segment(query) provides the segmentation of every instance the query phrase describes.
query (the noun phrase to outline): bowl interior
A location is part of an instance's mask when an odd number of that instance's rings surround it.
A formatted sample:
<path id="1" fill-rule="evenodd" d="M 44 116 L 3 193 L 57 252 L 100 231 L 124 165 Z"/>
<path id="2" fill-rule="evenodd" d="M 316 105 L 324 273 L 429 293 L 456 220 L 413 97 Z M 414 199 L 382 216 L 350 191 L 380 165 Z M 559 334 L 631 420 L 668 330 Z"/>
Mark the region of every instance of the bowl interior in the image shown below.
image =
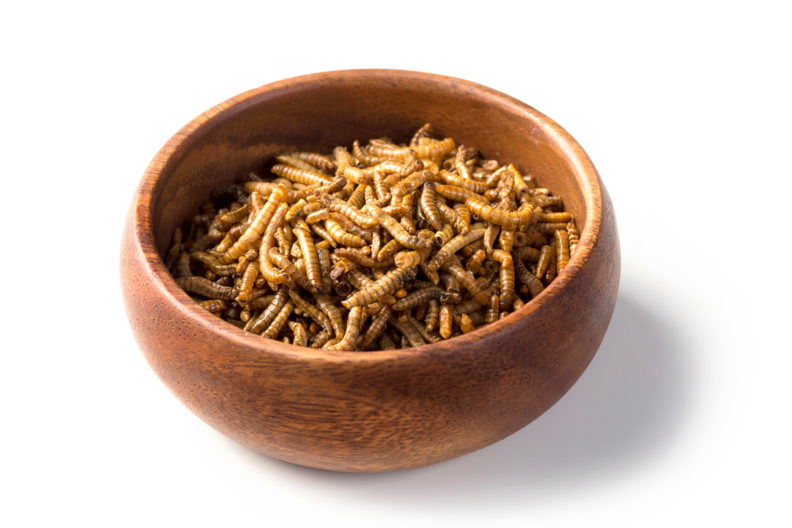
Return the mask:
<path id="1" fill-rule="evenodd" d="M 363 142 L 373 137 L 388 136 L 397 141 L 406 141 L 417 128 L 427 121 L 433 123 L 437 136 L 451 136 L 459 143 L 478 149 L 484 156 L 515 164 L 521 172 L 534 175 L 542 186 L 563 197 L 566 209 L 574 215 L 583 235 L 587 211 L 584 182 L 574 168 L 573 157 L 551 121 L 534 110 L 502 94 L 475 84 L 444 77 L 386 70 L 375 72 L 346 72 L 342 75 L 320 74 L 282 82 L 238 96 L 212 109 L 176 135 L 171 144 L 174 148 L 152 190 L 151 223 L 156 246 L 160 254 L 166 251 L 174 228 L 196 213 L 214 189 L 242 179 L 251 170 L 260 170 L 281 150 L 297 148 L 329 153 L 336 144 L 349 146 L 356 139 Z"/>

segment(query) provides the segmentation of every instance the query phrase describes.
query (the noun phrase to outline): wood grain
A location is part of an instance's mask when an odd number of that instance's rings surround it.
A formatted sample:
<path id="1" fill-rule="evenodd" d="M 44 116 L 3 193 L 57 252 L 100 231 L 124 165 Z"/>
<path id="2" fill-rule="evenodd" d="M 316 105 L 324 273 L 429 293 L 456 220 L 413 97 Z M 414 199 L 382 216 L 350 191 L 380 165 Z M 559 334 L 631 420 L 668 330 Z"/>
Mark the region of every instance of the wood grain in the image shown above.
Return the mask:
<path id="1" fill-rule="evenodd" d="M 219 431 L 260 452 L 293 463 L 332 470 L 366 472 L 396 470 L 431 464 L 482 448 L 522 428 L 552 406 L 582 374 L 602 340 L 615 306 L 620 270 L 619 243 L 612 204 L 589 158 L 575 141 L 549 118 L 511 97 L 467 81 L 430 74 L 392 70 L 354 70 L 314 74 L 273 83 L 239 95 L 203 113 L 172 137 L 147 168 L 130 209 L 122 241 L 121 280 L 128 317 L 140 347 L 157 375 L 188 408 Z M 283 147 L 320 149 L 385 135 L 402 140 L 427 120 L 441 133 L 476 148 L 489 157 L 511 161 L 561 196 L 583 229 L 576 253 L 556 280 L 527 306 L 503 319 L 461 337 L 412 349 L 372 352 L 336 352 L 291 346 L 241 331 L 204 310 L 174 283 L 160 258 L 176 225 L 191 215 L 213 190 L 265 165 Z"/>

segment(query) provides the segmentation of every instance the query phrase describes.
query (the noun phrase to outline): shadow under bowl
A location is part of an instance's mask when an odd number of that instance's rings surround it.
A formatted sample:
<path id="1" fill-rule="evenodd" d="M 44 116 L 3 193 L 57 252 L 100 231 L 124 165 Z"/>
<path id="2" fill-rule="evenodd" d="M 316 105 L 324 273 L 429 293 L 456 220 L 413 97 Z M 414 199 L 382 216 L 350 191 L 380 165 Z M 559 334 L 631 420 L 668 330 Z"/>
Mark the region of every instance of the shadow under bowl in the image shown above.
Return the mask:
<path id="1" fill-rule="evenodd" d="M 156 374 L 190 410 L 222 433 L 264 454 L 298 464 L 332 470 L 367 472 L 405 469 L 431 464 L 482 448 L 522 428 L 552 406 L 582 374 L 602 340 L 614 309 L 620 273 L 619 245 L 612 204 L 589 158 L 575 140 L 553 121 L 527 105 L 494 90 L 467 81 L 431 74 L 393 70 L 353 70 L 313 74 L 280 81 L 243 93 L 201 114 L 169 140 L 148 166 L 130 208 L 121 248 L 121 282 L 129 320 L 139 345 Z M 291 147 L 326 151 L 337 145 L 384 135 L 401 141 L 428 120 L 438 133 L 475 148 L 487 157 L 511 162 L 563 198 L 568 211 L 576 217 L 582 237 L 567 267 L 539 296 L 503 319 L 451 340 L 409 349 L 371 352 L 338 352 L 298 347 L 246 333 L 204 310 L 177 286 L 161 259 L 175 227 L 194 214 L 214 189 L 237 181 L 249 171 L 263 167 L 277 152 Z"/>

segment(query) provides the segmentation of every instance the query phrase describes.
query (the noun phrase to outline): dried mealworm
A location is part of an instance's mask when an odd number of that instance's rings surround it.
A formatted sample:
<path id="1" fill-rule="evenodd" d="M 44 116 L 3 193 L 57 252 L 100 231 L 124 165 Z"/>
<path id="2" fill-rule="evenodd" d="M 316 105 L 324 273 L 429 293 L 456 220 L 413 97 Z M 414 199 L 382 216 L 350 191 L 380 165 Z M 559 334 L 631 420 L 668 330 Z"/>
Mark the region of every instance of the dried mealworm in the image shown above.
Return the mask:
<path id="1" fill-rule="evenodd" d="M 191 276 L 192 274 L 190 267 L 190 255 L 186 252 L 182 252 L 177 261 L 175 266 L 174 275 L 176 278 L 187 277 Z"/>
<path id="2" fill-rule="evenodd" d="M 175 265 L 177 260 L 182 252 L 182 238 L 183 234 L 181 228 L 177 227 L 173 233 L 171 246 L 165 258 L 166 266 L 168 269 L 172 269 Z"/>
<path id="3" fill-rule="evenodd" d="M 292 282 L 309 291 L 318 291 L 318 288 L 309 282 L 306 276 L 300 272 L 296 265 L 285 256 L 281 254 L 277 248 L 270 248 L 268 256 L 270 262 L 274 263 L 288 278 Z"/>
<path id="4" fill-rule="evenodd" d="M 438 324 L 440 304 L 437 299 L 431 298 L 428 303 L 428 307 L 426 315 L 424 319 L 425 327 L 428 332 L 432 332 Z"/>
<path id="5" fill-rule="evenodd" d="M 206 300 L 199 303 L 203 308 L 211 312 L 216 314 L 228 308 L 226 301 L 218 299 L 212 299 L 210 300 Z"/>
<path id="6" fill-rule="evenodd" d="M 418 329 L 407 321 L 401 323 L 396 317 L 391 317 L 390 324 L 400 332 L 405 337 L 406 337 L 411 347 L 417 347 L 426 344 Z"/>
<path id="7" fill-rule="evenodd" d="M 474 229 L 465 234 L 456 236 L 438 250 L 429 262 L 427 266 L 429 269 L 436 270 L 440 268 L 443 263 L 463 247 L 484 236 L 485 229 Z"/>
<path id="8" fill-rule="evenodd" d="M 340 339 L 344 332 L 344 325 L 341 311 L 328 295 L 314 295 L 314 297 L 320 310 L 326 314 L 329 319 L 336 338 Z"/>
<path id="9" fill-rule="evenodd" d="M 351 248 L 339 248 L 332 253 L 339 257 L 345 258 L 361 266 L 369 268 L 388 268 L 393 264 L 393 260 L 389 258 L 383 261 L 376 260 L 366 255 L 359 250 Z"/>
<path id="10" fill-rule="evenodd" d="M 267 307 L 254 319 L 249 320 L 244 327 L 245 330 L 258 334 L 264 331 L 271 323 L 279 313 L 288 300 L 287 288 L 281 288 L 275 295 Z"/>
<path id="11" fill-rule="evenodd" d="M 364 214 L 359 210 L 351 206 L 342 200 L 333 197 L 322 195 L 317 198 L 323 205 L 332 211 L 340 213 L 345 216 L 364 229 L 368 229 L 377 225 L 377 219 L 371 217 Z"/>
<path id="12" fill-rule="evenodd" d="M 288 321 L 288 325 L 292 332 L 293 336 L 293 344 L 299 346 L 307 346 L 308 342 L 308 333 L 304 326 L 300 323 L 295 321 Z"/>
<path id="13" fill-rule="evenodd" d="M 515 280 L 515 272 L 512 255 L 508 252 L 499 249 L 494 251 L 489 257 L 496 261 L 500 264 L 500 301 L 503 306 L 510 306 L 516 295 L 514 290 Z"/>
<path id="14" fill-rule="evenodd" d="M 362 324 L 365 314 L 361 306 L 356 306 L 351 308 L 348 314 L 346 327 L 343 337 L 334 346 L 330 347 L 335 350 L 354 350 L 356 347 Z"/>
<path id="15" fill-rule="evenodd" d="M 228 301 L 234 300 L 237 291 L 233 288 L 219 285 L 202 277 L 194 276 L 176 278 L 177 284 L 183 289 L 189 292 L 204 296 L 210 299 L 218 299 Z"/>
<path id="16" fill-rule="evenodd" d="M 386 327 L 391 313 L 391 308 L 385 307 L 377 313 L 372 320 L 368 328 L 360 340 L 359 345 L 362 348 L 366 348 L 380 336 Z"/>
<path id="17" fill-rule="evenodd" d="M 414 172 L 409 176 L 403 179 L 396 185 L 395 185 L 391 191 L 393 196 L 400 197 L 407 195 L 420 187 L 425 183 L 431 180 L 433 175 L 432 171 L 424 171 Z"/>
<path id="18" fill-rule="evenodd" d="M 451 337 L 453 328 L 453 307 L 449 304 L 444 303 L 440 305 L 439 314 L 439 333 L 443 339 L 447 339 Z"/>
<path id="19" fill-rule="evenodd" d="M 540 280 L 534 275 L 529 272 L 522 261 L 519 259 L 515 259 L 514 264 L 515 272 L 517 277 L 528 289 L 532 297 L 537 296 L 544 288 Z"/>
<path id="20" fill-rule="evenodd" d="M 343 226 L 334 219 L 327 219 L 325 222 L 325 228 L 332 238 L 341 245 L 351 247 L 363 247 L 367 244 L 364 239 L 345 230 Z"/>
<path id="21" fill-rule="evenodd" d="M 411 235 L 392 217 L 383 211 L 379 207 L 370 204 L 366 206 L 382 227 L 388 231 L 400 244 L 406 247 L 414 249 L 427 249 L 433 247 L 433 241 L 415 235 Z"/>
<path id="22" fill-rule="evenodd" d="M 463 333 L 467 333 L 475 329 L 474 323 L 471 318 L 468 314 L 462 314 L 460 318 L 460 324 L 459 322 L 460 329 Z"/>
<path id="23" fill-rule="evenodd" d="M 285 273 L 273 267 L 269 257 L 269 252 L 274 243 L 274 232 L 278 229 L 284 218 L 288 207 L 286 203 L 281 203 L 276 210 L 261 239 L 261 243 L 259 251 L 259 270 L 266 280 L 274 284 L 281 284 L 287 281 L 288 278 Z"/>
<path id="24" fill-rule="evenodd" d="M 433 228 L 437 230 L 442 229 L 444 223 L 437 205 L 437 201 L 433 182 L 425 182 L 422 187 L 421 197 L 419 201 L 421 209 L 425 215 L 426 219 Z"/>
<path id="25" fill-rule="evenodd" d="M 276 338 L 285 324 L 293 309 L 293 305 L 289 300 L 282 308 L 270 324 L 268 328 L 263 332 L 262 336 L 269 338 Z"/>
<path id="26" fill-rule="evenodd" d="M 569 245 L 569 251 L 570 255 L 574 254 L 576 246 L 579 241 L 579 233 L 575 224 L 573 220 L 567 224 L 566 229 L 568 233 Z"/>
<path id="27" fill-rule="evenodd" d="M 570 257 L 569 240 L 567 230 L 557 230 L 555 233 L 557 273 L 560 274 L 562 270 L 566 267 Z"/>
<path id="28" fill-rule="evenodd" d="M 524 208 L 517 211 L 506 211 L 488 205 L 483 198 L 475 197 L 468 197 L 465 202 L 466 205 L 471 212 L 486 221 L 508 229 L 514 229 L 522 225 L 528 224 L 533 219 L 533 206 L 529 204 Z"/>
<path id="29" fill-rule="evenodd" d="M 240 304 L 244 304 L 249 301 L 254 284 L 259 272 L 259 267 L 257 262 L 253 261 L 248 263 L 239 286 L 239 291 L 237 299 Z"/>
<path id="30" fill-rule="evenodd" d="M 459 187 L 477 194 L 484 193 L 488 188 L 486 184 L 469 178 L 458 176 L 445 170 L 440 170 L 438 177 L 444 184 Z"/>
<path id="31" fill-rule="evenodd" d="M 443 269 L 450 273 L 469 291 L 473 298 L 483 306 L 488 303 L 488 296 L 479 286 L 476 282 L 474 276 L 464 269 L 456 258 L 452 257 L 443 264 Z"/>
<path id="32" fill-rule="evenodd" d="M 415 275 L 414 268 L 403 269 L 396 268 L 391 270 L 384 276 L 366 287 L 355 292 L 341 303 L 345 307 L 349 309 L 355 306 L 362 306 L 379 300 L 392 293 L 408 280 L 412 279 Z"/>
<path id="33" fill-rule="evenodd" d="M 536 269 L 536 276 L 541 278 L 545 276 L 550 265 L 553 253 L 553 249 L 551 245 L 546 245 L 541 248 L 537 262 Z"/>
<path id="34" fill-rule="evenodd" d="M 306 268 L 306 273 L 309 281 L 314 288 L 320 288 L 322 284 L 322 276 L 317 253 L 311 234 L 310 230 L 304 221 L 300 220 L 296 225 L 293 231 L 297 238 Z"/>
<path id="35" fill-rule="evenodd" d="M 331 179 L 330 177 L 320 172 L 296 168 L 281 164 L 277 164 L 272 167 L 272 172 L 293 182 L 308 185 L 320 184 L 321 185 L 330 183 Z"/>
<path id="36" fill-rule="evenodd" d="M 247 229 L 233 245 L 224 254 L 220 259 L 221 263 L 227 263 L 236 259 L 250 248 L 266 229 L 276 210 L 283 201 L 285 197 L 285 189 L 281 186 L 277 186 L 273 190 L 264 206 Z"/>
<path id="37" fill-rule="evenodd" d="M 474 253 L 466 262 L 466 267 L 471 273 L 476 274 L 481 267 L 482 263 L 486 257 L 487 253 L 484 249 L 477 249 Z"/>
<path id="38" fill-rule="evenodd" d="M 333 327 L 328 315 L 301 297 L 296 291 L 289 289 L 288 291 L 288 295 L 292 303 L 294 304 L 296 312 L 305 314 L 316 322 L 316 323 L 329 332 L 333 332 Z"/>

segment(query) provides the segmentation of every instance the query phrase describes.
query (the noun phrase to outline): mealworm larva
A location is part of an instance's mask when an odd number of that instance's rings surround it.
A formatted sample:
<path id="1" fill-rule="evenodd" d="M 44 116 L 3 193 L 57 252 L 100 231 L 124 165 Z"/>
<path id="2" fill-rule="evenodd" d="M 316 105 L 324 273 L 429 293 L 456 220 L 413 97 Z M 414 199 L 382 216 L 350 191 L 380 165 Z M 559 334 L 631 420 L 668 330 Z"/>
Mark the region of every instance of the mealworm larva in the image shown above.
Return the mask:
<path id="1" fill-rule="evenodd" d="M 251 312 L 266 309 L 271 303 L 275 296 L 275 294 L 271 294 L 269 295 L 265 295 L 259 296 L 251 300 L 245 305 L 245 309 Z"/>
<path id="2" fill-rule="evenodd" d="M 344 332 L 344 325 L 341 311 L 330 297 L 326 295 L 314 295 L 314 299 L 316 300 L 320 310 L 326 314 L 330 321 L 332 329 L 336 338 L 340 339 Z M 351 307 L 345 305 L 346 309 Z"/>
<path id="3" fill-rule="evenodd" d="M 357 268 L 358 265 L 356 263 L 345 258 L 340 258 L 339 259 L 337 255 L 333 255 L 338 258 L 336 258 L 333 266 L 329 274 L 330 278 L 335 281 L 345 274 Z"/>
<path id="4" fill-rule="evenodd" d="M 259 270 L 266 280 L 273 284 L 281 284 L 287 281 L 288 278 L 285 273 L 273 267 L 269 257 L 269 252 L 274 243 L 274 233 L 280 226 L 284 218 L 288 208 L 287 204 L 281 203 L 278 207 L 273 215 L 262 236 L 259 251 Z"/>
<path id="5" fill-rule="evenodd" d="M 439 317 L 440 304 L 437 299 L 433 298 L 429 300 L 428 305 L 426 316 L 424 317 L 424 321 L 425 327 L 428 332 L 432 332 L 437 325 Z"/>
<path id="6" fill-rule="evenodd" d="M 556 254 L 557 274 L 560 274 L 562 270 L 566 267 L 570 257 L 569 238 L 566 230 L 558 230 L 554 233 L 556 244 Z"/>
<path id="7" fill-rule="evenodd" d="M 369 166 L 376 165 L 384 159 L 379 156 L 370 154 L 368 150 L 361 148 L 358 140 L 354 140 L 352 147 L 352 153 L 354 158 L 358 160 L 365 165 Z"/>
<path id="8" fill-rule="evenodd" d="M 475 329 L 474 323 L 471 318 L 468 314 L 462 314 L 460 318 L 460 322 L 459 323 L 460 329 L 463 333 L 467 333 Z"/>
<path id="9" fill-rule="evenodd" d="M 289 301 L 287 301 L 270 324 L 268 328 L 262 333 L 263 337 L 274 339 L 281 331 L 293 309 L 293 304 Z"/>
<path id="10" fill-rule="evenodd" d="M 427 122 L 420 127 L 416 131 L 412 137 L 409 143 L 411 147 L 416 147 L 419 143 L 419 139 L 427 137 L 431 134 L 433 128 L 431 124 Z"/>
<path id="11" fill-rule="evenodd" d="M 516 259 L 524 260 L 528 260 L 533 262 L 537 262 L 540 258 L 540 250 L 530 246 L 523 246 L 517 248 L 513 253 Z"/>
<path id="12" fill-rule="evenodd" d="M 344 230 L 364 240 L 369 241 L 372 235 L 372 230 L 379 226 L 377 226 L 367 229 L 363 229 L 342 214 L 335 212 L 330 212 L 330 219 L 336 222 L 342 226 Z"/>
<path id="13" fill-rule="evenodd" d="M 399 268 L 409 268 L 417 266 L 424 262 L 428 255 L 428 250 L 410 250 L 408 251 L 403 251 L 397 252 L 394 256 L 394 263 Z"/>
<path id="14" fill-rule="evenodd" d="M 202 277 L 196 276 L 175 278 L 178 285 L 183 289 L 189 292 L 204 296 L 210 299 L 216 299 L 230 301 L 234 299 L 237 293 L 235 288 L 219 285 Z"/>
<path id="15" fill-rule="evenodd" d="M 242 276 L 242 279 L 239 286 L 239 292 L 237 298 L 238 302 L 242 304 L 246 303 L 249 300 L 254 284 L 259 272 L 259 267 L 257 262 L 253 261 L 254 262 L 249 262 Z"/>
<path id="16" fill-rule="evenodd" d="M 488 302 L 489 297 L 479 286 L 472 274 L 463 268 L 459 262 L 454 256 L 443 264 L 443 269 L 452 275 L 461 283 L 463 287 L 469 291 L 473 298 L 483 306 L 485 306 Z"/>
<path id="17" fill-rule="evenodd" d="M 284 165 L 303 170 L 314 171 L 318 168 L 305 161 L 291 155 L 282 154 L 275 157 L 275 160 Z"/>
<path id="18" fill-rule="evenodd" d="M 370 204 L 366 206 L 376 220 L 385 229 L 403 246 L 414 249 L 427 249 L 433 247 L 433 240 L 424 239 L 415 235 L 411 235 L 392 217 L 373 204 Z"/>
<path id="19" fill-rule="evenodd" d="M 422 189 L 421 196 L 419 201 L 421 209 L 425 215 L 426 219 L 433 228 L 437 230 L 442 229 L 444 223 L 437 205 L 436 196 L 434 188 L 434 182 L 427 181 L 423 184 Z"/>
<path id="20" fill-rule="evenodd" d="M 397 240 L 393 239 L 388 242 L 382 247 L 377 255 L 377 262 L 386 262 L 401 248 L 401 244 Z"/>
<path id="21" fill-rule="evenodd" d="M 317 253 L 310 230 L 304 220 L 299 220 L 293 230 L 298 242 L 306 268 L 306 272 L 309 282 L 317 289 L 321 287 L 322 283 L 322 275 Z"/>
<path id="22" fill-rule="evenodd" d="M 318 291 L 318 288 L 309 282 L 306 276 L 302 274 L 294 263 L 290 261 L 287 257 L 280 253 L 278 249 L 273 247 L 269 249 L 268 260 L 273 263 L 287 276 L 289 281 L 296 284 L 309 291 Z"/>
<path id="23" fill-rule="evenodd" d="M 515 271 L 512 254 L 498 248 L 489 256 L 500 264 L 500 276 L 499 280 L 501 293 L 500 294 L 500 299 L 502 306 L 510 306 L 516 295 L 514 290 L 515 280 Z"/>
<path id="24" fill-rule="evenodd" d="M 488 324 L 498 320 L 500 312 L 500 300 L 498 294 L 493 294 L 490 296 L 490 300 L 484 315 L 484 322 Z"/>
<path id="25" fill-rule="evenodd" d="M 286 213 L 285 217 L 285 221 L 289 222 L 301 214 L 303 210 L 308 203 L 303 197 L 296 202 L 290 206 Z"/>
<path id="26" fill-rule="evenodd" d="M 542 213 L 538 220 L 542 223 L 567 223 L 571 221 L 571 217 L 570 213 L 566 212 L 555 212 L 551 213 Z"/>
<path id="27" fill-rule="evenodd" d="M 458 187 L 472 192 L 478 194 L 484 193 L 488 188 L 486 184 L 472 179 L 456 175 L 445 170 L 440 170 L 438 177 L 444 184 Z"/>
<path id="28" fill-rule="evenodd" d="M 436 193 L 450 200 L 465 203 L 470 198 L 482 201 L 486 203 L 486 199 L 482 196 L 478 194 L 459 186 L 453 185 L 448 185 L 436 184 L 435 189 Z"/>
<path id="29" fill-rule="evenodd" d="M 544 277 L 550 265 L 553 253 L 553 249 L 551 245 L 546 245 L 541 248 L 537 261 L 536 268 L 536 277 Z"/>
<path id="30" fill-rule="evenodd" d="M 349 309 L 355 306 L 362 306 L 379 300 L 392 293 L 407 281 L 412 279 L 415 275 L 414 268 L 396 268 L 391 270 L 385 275 L 368 286 L 355 292 L 341 303 L 345 308 Z"/>
<path id="31" fill-rule="evenodd" d="M 371 323 L 359 342 L 360 348 L 366 348 L 380 336 L 386 327 L 391 314 L 391 309 L 387 307 L 384 307 L 375 315 L 371 322 Z"/>
<path id="32" fill-rule="evenodd" d="M 305 314 L 312 319 L 325 330 L 329 333 L 333 331 L 333 326 L 327 314 L 301 297 L 296 291 L 289 289 L 288 291 L 288 295 L 292 303 L 294 304 L 296 312 Z"/>
<path id="33" fill-rule="evenodd" d="M 331 348 L 335 350 L 354 350 L 356 347 L 362 324 L 365 314 L 361 306 L 355 306 L 350 309 L 348 314 L 346 327 L 343 337 L 334 345 Z"/>
<path id="34" fill-rule="evenodd" d="M 425 325 L 421 324 L 421 322 L 408 314 L 406 318 L 406 323 L 412 327 L 416 331 L 417 331 L 424 341 L 428 343 L 434 343 L 440 341 L 441 337 L 431 332 L 427 331 Z"/>
<path id="35" fill-rule="evenodd" d="M 340 213 L 345 216 L 364 229 L 368 229 L 377 225 L 377 219 L 371 217 L 364 214 L 359 210 L 351 206 L 344 201 L 337 198 L 324 195 L 321 195 L 317 197 L 323 205 L 332 211 Z"/>
<path id="36" fill-rule="evenodd" d="M 529 204 L 523 209 L 516 211 L 507 211 L 493 207 L 487 204 L 483 198 L 470 196 L 466 199 L 465 204 L 471 212 L 486 221 L 508 229 L 514 229 L 522 225 L 528 224 L 533 219 L 533 206 Z"/>
<path id="37" fill-rule="evenodd" d="M 466 179 L 471 179 L 471 175 L 466 162 L 469 159 L 469 155 L 472 154 L 467 147 L 463 145 L 459 145 L 457 149 L 456 155 L 454 160 L 453 165 L 457 173 L 461 178 Z"/>
<path id="38" fill-rule="evenodd" d="M 337 247 L 337 243 L 330 233 L 324 228 L 315 224 L 310 225 L 311 230 L 321 237 L 325 241 L 332 247 L 335 248 Z"/>
<path id="39" fill-rule="evenodd" d="M 442 289 L 436 286 L 432 286 L 419 289 L 412 292 L 395 302 L 391 307 L 393 310 L 398 311 L 408 310 L 420 304 L 426 303 L 431 299 L 440 299 L 444 293 Z"/>
<path id="40" fill-rule="evenodd" d="M 441 247 L 428 263 L 427 267 L 432 270 L 438 270 L 444 262 L 448 259 L 463 247 L 470 243 L 483 237 L 486 229 L 474 229 L 463 235 L 458 235 Z"/>
<path id="41" fill-rule="evenodd" d="M 358 184 L 347 200 L 347 204 L 357 209 L 361 209 L 365 203 L 365 191 L 368 186 L 364 184 Z"/>
<path id="42" fill-rule="evenodd" d="M 227 309 L 228 307 L 226 301 L 218 299 L 211 299 L 209 300 L 200 301 L 199 304 L 205 309 L 215 314 Z"/>
<path id="43" fill-rule="evenodd" d="M 559 207 L 563 207 L 563 199 L 559 196 L 532 195 L 530 200 L 534 205 L 546 209 Z"/>
<path id="44" fill-rule="evenodd" d="M 427 171 L 421 171 L 415 172 L 403 179 L 395 186 L 391 190 L 392 195 L 396 197 L 402 197 L 414 191 L 420 187 L 425 183 L 431 180 L 433 175 L 431 171 L 425 170 Z"/>
<path id="45" fill-rule="evenodd" d="M 484 249 L 477 249 L 474 253 L 466 262 L 466 267 L 472 274 L 476 274 L 480 269 L 482 264 L 485 259 L 487 254 Z"/>
<path id="46" fill-rule="evenodd" d="M 424 145 L 418 145 L 412 148 L 419 158 L 430 158 L 430 159 L 443 157 L 455 148 L 456 144 L 452 138 L 445 138 L 442 140 Z"/>
<path id="47" fill-rule="evenodd" d="M 398 320 L 398 318 L 392 316 L 389 323 L 400 332 L 405 337 L 406 337 L 411 347 L 417 347 L 426 344 L 418 329 L 408 321 L 402 322 Z"/>
<path id="48" fill-rule="evenodd" d="M 293 241 L 289 235 L 291 233 L 286 225 L 282 225 L 274 232 L 274 236 L 278 244 L 278 249 L 282 255 L 289 255 L 290 253 Z"/>
<path id="49" fill-rule="evenodd" d="M 323 185 L 331 182 L 331 178 L 328 176 L 320 172 L 296 168 L 281 164 L 275 164 L 271 170 L 272 172 L 295 183 L 299 183 L 307 185 L 313 185 L 318 184 Z"/>
<path id="50" fill-rule="evenodd" d="M 550 260 L 547 271 L 545 274 L 545 282 L 549 283 L 554 280 L 557 275 L 557 266 L 556 245 L 554 240 L 550 245 L 551 249 Z"/>
<path id="51" fill-rule="evenodd" d="M 574 254 L 576 246 L 579 241 L 579 233 L 575 224 L 573 220 L 567 224 L 566 229 L 568 233 L 569 245 L 569 250 L 570 256 Z"/>
<path id="52" fill-rule="evenodd" d="M 453 328 L 453 308 L 450 304 L 442 303 L 439 309 L 439 333 L 443 339 L 447 339 L 451 337 Z"/>
<path id="53" fill-rule="evenodd" d="M 320 348 L 330 341 L 331 335 L 328 331 L 322 330 L 321 332 L 315 335 L 313 339 L 309 341 L 309 345 L 313 348 Z"/>
<path id="54" fill-rule="evenodd" d="M 500 235 L 498 239 L 498 244 L 500 248 L 508 253 L 511 253 L 514 247 L 514 242 L 516 231 L 507 229 L 502 229 Z"/>
<path id="55" fill-rule="evenodd" d="M 285 197 L 285 189 L 281 186 L 276 186 L 272 191 L 265 205 L 257 215 L 245 232 L 239 238 L 223 255 L 220 260 L 221 263 L 228 263 L 236 259 L 250 248 L 266 229 L 276 210 L 283 201 Z"/>
<path id="56" fill-rule="evenodd" d="M 292 332 L 293 336 L 293 344 L 299 346 L 307 346 L 308 342 L 308 333 L 304 326 L 300 323 L 295 321 L 288 321 L 287 323 Z"/>
<path id="57" fill-rule="evenodd" d="M 354 161 L 353 157 L 345 147 L 341 146 L 336 146 L 333 151 L 333 157 L 335 161 L 337 175 L 343 175 L 346 167 L 354 165 Z"/>
<path id="58" fill-rule="evenodd" d="M 488 254 L 491 254 L 493 251 L 495 240 L 498 235 L 500 230 L 500 226 L 494 223 L 488 225 L 485 229 L 483 240 L 484 246 Z"/>
<path id="59" fill-rule="evenodd" d="M 328 157 L 318 153 L 310 152 L 293 152 L 288 155 L 299 160 L 306 162 L 315 167 L 328 172 L 332 172 L 336 170 L 336 164 Z"/>
<path id="60" fill-rule="evenodd" d="M 393 262 L 391 258 L 381 261 L 376 260 L 362 253 L 361 250 L 352 248 L 339 248 L 334 251 L 334 255 L 347 259 L 361 266 L 369 268 L 385 268 L 390 267 Z"/>
<path id="61" fill-rule="evenodd" d="M 514 259 L 514 267 L 516 275 L 520 282 L 525 285 L 530 293 L 532 298 L 537 296 L 544 288 L 540 280 L 534 275 L 528 271 L 521 259 Z"/>
<path id="62" fill-rule="evenodd" d="M 285 288 L 281 288 L 275 295 L 267 307 L 254 319 L 249 320 L 243 329 L 258 334 L 260 334 L 273 321 L 289 298 Z"/>
<path id="63" fill-rule="evenodd" d="M 176 278 L 188 277 L 192 275 L 190 267 L 190 255 L 186 252 L 182 252 L 177 261 L 173 273 Z"/>
<path id="64" fill-rule="evenodd" d="M 371 251 L 371 256 L 375 259 L 378 255 L 382 245 L 382 239 L 378 225 L 377 227 L 372 228 L 372 235 L 370 247 Z"/>

